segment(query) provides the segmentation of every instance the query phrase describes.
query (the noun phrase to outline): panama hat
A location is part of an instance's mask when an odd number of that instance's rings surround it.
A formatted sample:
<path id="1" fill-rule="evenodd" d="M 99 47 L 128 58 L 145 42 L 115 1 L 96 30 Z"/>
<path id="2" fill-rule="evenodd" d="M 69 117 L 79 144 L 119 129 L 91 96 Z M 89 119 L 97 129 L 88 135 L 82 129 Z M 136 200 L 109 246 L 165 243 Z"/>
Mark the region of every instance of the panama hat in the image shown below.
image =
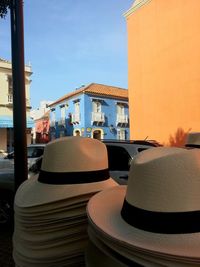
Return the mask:
<path id="1" fill-rule="evenodd" d="M 112 246 L 110 246 L 101 241 L 98 233 L 98 236 L 95 235 L 90 227 L 88 231 L 90 239 L 89 240 L 85 253 L 85 258 L 86 266 L 89 267 L 91 266 L 100 267 L 102 266 L 107 267 L 113 266 L 118 267 L 131 267 L 129 266 L 140 267 L 144 266 L 153 267 L 160 267 L 160 265 L 157 265 L 154 260 L 154 262 L 150 261 L 148 257 L 144 258 L 142 253 L 131 253 L 132 259 L 134 256 L 134 260 L 130 260 L 126 257 L 122 256 L 122 249 L 120 249 L 120 253 Z"/>
<path id="2" fill-rule="evenodd" d="M 40 215 L 54 212 L 60 210 L 69 208 L 70 209 L 76 207 L 81 207 L 87 203 L 89 198 L 93 195 L 93 192 L 90 192 L 92 193 L 82 195 L 77 198 L 77 196 L 67 199 L 63 202 L 63 199 L 58 201 L 48 203 L 48 205 L 40 205 L 29 207 L 23 207 L 23 209 L 22 209 L 15 204 L 14 207 L 15 210 L 23 216 L 30 216 L 30 213 L 32 217 Z"/>
<path id="3" fill-rule="evenodd" d="M 64 137 L 51 142 L 46 145 L 44 152 L 41 169 L 40 173 L 32 178 L 29 179 L 22 183 L 18 189 L 15 196 L 15 205 L 19 207 L 32 207 L 32 206 L 45 204 L 90 193 L 99 191 L 106 188 L 117 184 L 109 175 L 108 165 L 107 150 L 105 145 L 101 141 L 94 139 L 82 137 Z"/>
<path id="4" fill-rule="evenodd" d="M 95 193 L 112 186 L 118 185 L 109 175 L 108 166 L 107 150 L 105 145 L 101 142 L 95 139 L 79 137 L 65 137 L 48 143 L 45 148 L 40 173 L 21 184 L 16 193 L 14 203 L 15 221 L 15 225 L 13 237 L 13 257 L 16 265 L 22 267 L 43 266 L 82 266 L 84 261 L 84 250 L 88 241 L 86 207 L 88 201 Z"/>
<path id="5" fill-rule="evenodd" d="M 85 253 L 85 262 L 87 267 L 103 267 L 101 266 L 108 267 L 114 266 L 117 267 L 128 267 L 128 265 L 127 265 L 122 262 L 121 262 L 114 257 L 110 254 L 106 253 L 103 249 L 101 249 L 94 244 L 93 242 L 89 241 Z"/>
<path id="6" fill-rule="evenodd" d="M 145 251 L 156 255 L 165 255 L 169 257 L 192 259 L 195 262 L 200 262 L 199 248 L 200 244 L 200 196 L 199 192 L 200 180 L 200 150 L 196 149 L 190 150 L 186 150 L 182 148 L 177 148 L 157 147 L 142 152 L 136 156 L 132 162 L 127 186 L 114 187 L 103 191 L 93 196 L 88 203 L 87 210 L 89 223 L 101 233 L 111 239 L 118 245 L 123 244 L 127 249 L 134 250 Z"/>
<path id="7" fill-rule="evenodd" d="M 192 133 L 188 133 L 186 140 L 186 142 L 185 146 L 188 147 L 193 147 L 200 148 L 200 132 L 190 132 Z"/>
<path id="8" fill-rule="evenodd" d="M 133 263 L 137 263 L 143 266 L 150 266 L 157 267 L 155 266 L 182 267 L 192 267 L 199 266 L 199 262 L 197 262 L 193 259 L 189 259 L 185 257 L 177 257 L 170 255 L 171 256 L 156 253 L 152 253 L 152 252 L 134 248 L 129 249 L 122 243 L 117 243 L 113 240 L 107 237 L 103 236 L 101 232 L 95 230 L 90 225 L 88 228 L 88 232 L 90 240 L 101 250 L 103 249 L 104 252 L 111 257 L 114 257 L 115 259 L 128 266 L 133 266 Z"/>

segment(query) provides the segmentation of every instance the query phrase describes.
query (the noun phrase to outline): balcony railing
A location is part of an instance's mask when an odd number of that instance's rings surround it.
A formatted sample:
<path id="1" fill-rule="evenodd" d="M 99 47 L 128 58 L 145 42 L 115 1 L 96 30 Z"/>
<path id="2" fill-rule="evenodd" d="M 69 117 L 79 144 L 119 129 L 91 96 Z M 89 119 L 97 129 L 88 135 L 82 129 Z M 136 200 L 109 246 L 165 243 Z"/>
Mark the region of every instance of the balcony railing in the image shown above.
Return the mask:
<path id="1" fill-rule="evenodd" d="M 116 125 L 123 124 L 128 124 L 128 115 L 124 114 L 117 114 L 116 119 Z"/>
<path id="2" fill-rule="evenodd" d="M 71 123 L 76 124 L 76 123 L 80 123 L 80 119 L 81 119 L 80 113 L 72 113 L 71 118 Z"/>
<path id="3" fill-rule="evenodd" d="M 105 114 L 101 112 L 92 112 L 92 119 L 91 117 L 92 124 L 95 123 L 104 123 L 105 121 Z"/>

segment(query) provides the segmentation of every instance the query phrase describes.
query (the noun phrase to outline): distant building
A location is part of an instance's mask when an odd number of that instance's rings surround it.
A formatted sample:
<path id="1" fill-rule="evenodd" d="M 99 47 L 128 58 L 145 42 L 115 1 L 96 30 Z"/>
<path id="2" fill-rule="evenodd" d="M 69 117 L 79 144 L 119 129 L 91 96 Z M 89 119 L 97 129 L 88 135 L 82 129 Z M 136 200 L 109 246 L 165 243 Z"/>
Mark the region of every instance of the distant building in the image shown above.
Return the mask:
<path id="1" fill-rule="evenodd" d="M 200 106 L 199 102 L 200 98 L 200 39 L 199 29 L 200 21 L 200 0 L 195 0 L 191 1 L 187 0 L 178 1 L 170 0 L 135 0 L 130 9 L 126 12 L 125 16 L 127 20 L 128 38 L 128 84 L 130 112 L 130 139 L 155 139 L 161 143 L 168 145 L 181 145 L 185 143 L 185 137 L 189 131 L 196 132 L 200 132 Z"/>
<path id="2" fill-rule="evenodd" d="M 12 67 L 11 62 L 5 60 L 0 58 L 0 148 L 8 152 L 13 150 L 14 143 L 13 130 L 13 97 L 12 74 Z M 30 111 L 31 107 L 30 100 L 30 84 L 31 82 L 30 77 L 32 73 L 30 66 L 25 66 L 25 79 L 26 101 L 26 107 L 27 129 L 27 143 L 30 144 L 31 142 L 31 130 L 33 122 L 30 117 Z"/>
<path id="3" fill-rule="evenodd" d="M 30 113 L 31 118 L 34 120 L 34 125 L 32 129 L 32 143 L 45 143 L 49 141 L 49 112 L 50 110 L 49 105 L 53 102 L 44 100 L 40 102 L 40 106 L 36 109 L 32 110 Z"/>
<path id="4" fill-rule="evenodd" d="M 129 127 L 128 92 L 126 89 L 96 83 L 92 83 L 82 87 L 66 95 L 49 105 L 50 107 L 50 140 L 64 136 L 81 136 L 102 139 L 120 139 L 122 140 L 129 139 Z"/>
<path id="5" fill-rule="evenodd" d="M 49 142 L 49 125 L 50 127 L 49 115 L 50 111 L 48 111 L 40 118 L 35 120 L 35 138 L 34 143 L 45 143 Z"/>

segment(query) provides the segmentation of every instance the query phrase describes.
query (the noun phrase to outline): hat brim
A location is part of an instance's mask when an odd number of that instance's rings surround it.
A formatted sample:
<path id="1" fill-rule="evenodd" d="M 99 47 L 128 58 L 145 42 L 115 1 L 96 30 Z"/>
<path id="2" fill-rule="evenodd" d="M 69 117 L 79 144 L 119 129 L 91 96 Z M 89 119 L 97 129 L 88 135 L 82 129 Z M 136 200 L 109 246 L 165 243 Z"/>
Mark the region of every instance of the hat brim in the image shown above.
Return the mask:
<path id="1" fill-rule="evenodd" d="M 74 227 L 58 229 L 54 231 L 50 232 L 44 232 L 44 234 L 39 233 L 35 232 L 33 236 L 33 234 L 31 231 L 29 232 L 21 230 L 15 230 L 13 236 L 15 235 L 19 240 L 20 238 L 20 242 L 27 242 L 28 245 L 30 243 L 34 245 L 36 244 L 38 245 L 40 244 L 49 243 L 49 244 L 55 240 L 62 239 L 66 238 L 71 239 L 80 235 L 86 234 L 87 227 L 87 223 L 85 222 L 81 224 Z"/>
<path id="2" fill-rule="evenodd" d="M 95 193 L 109 187 L 119 185 L 111 178 L 107 178 L 109 179 L 103 181 L 90 183 L 72 184 L 65 184 L 59 185 L 42 183 L 38 181 L 38 174 L 22 183 L 18 189 L 15 196 L 15 205 L 22 208 L 27 207 L 31 207 L 51 203 L 57 201 L 71 198 L 75 197 L 79 198 L 81 196 L 92 192 Z"/>
<path id="3" fill-rule="evenodd" d="M 138 250 L 139 249 L 142 251 L 147 251 L 160 254 L 165 254 L 169 256 L 184 257 L 192 258 L 194 259 L 199 257 L 200 233 L 184 234 L 162 234 L 144 231 L 136 228 L 130 225 L 123 220 L 121 216 L 121 211 L 125 196 L 126 196 L 126 186 L 118 186 L 120 187 L 111 188 L 98 193 L 91 198 L 87 206 L 87 211 L 89 220 L 93 227 L 96 227 L 101 233 L 109 238 L 112 238 L 113 242 L 120 243 L 127 247 Z"/>
<path id="4" fill-rule="evenodd" d="M 120 262 L 116 258 L 109 254 L 109 255 L 105 253 L 102 249 L 102 248 L 100 249 L 90 240 L 87 247 L 85 251 L 85 258 L 86 266 L 89 267 L 95 266 L 96 267 L 102 267 L 102 263 L 104 267 L 108 267 L 112 266 L 119 267 L 127 267 L 127 265 Z"/>
<path id="5" fill-rule="evenodd" d="M 79 202 L 74 204 L 71 204 L 70 201 L 65 200 L 63 203 L 63 201 L 57 201 L 52 203 L 52 204 L 36 206 L 29 208 L 21 208 L 15 205 L 14 208 L 15 212 L 19 215 L 25 218 L 25 217 L 29 218 L 31 216 L 32 218 L 36 217 L 37 218 L 41 216 L 49 214 L 49 215 L 54 213 L 66 211 L 83 207 L 85 207 L 87 203 L 89 198 L 93 195 L 93 193 L 91 194 L 84 195 L 84 202 L 81 198 L 77 199 L 76 197 L 77 202 L 79 199 Z M 62 206 L 61 207 L 61 203 L 59 202 L 62 202 Z M 73 198 L 69 199 L 72 200 L 72 199 Z"/>
<path id="6" fill-rule="evenodd" d="M 84 240 L 80 235 L 80 239 L 78 236 L 77 239 L 70 240 L 66 239 L 65 241 L 61 240 L 57 243 L 53 244 L 52 246 L 47 244 L 47 246 L 42 249 L 40 248 L 34 248 L 31 246 L 28 247 L 27 244 L 28 243 L 24 244 L 20 242 L 14 237 L 13 238 L 13 242 L 15 249 L 18 253 L 23 255 L 25 257 L 40 260 L 42 261 L 45 260 L 45 262 L 52 261 L 60 257 L 69 255 L 69 256 L 73 253 L 80 252 L 84 250 L 88 242 L 88 240 L 85 236 Z"/>
<path id="7" fill-rule="evenodd" d="M 137 251 L 134 247 L 134 250 L 128 249 L 121 243 L 120 244 L 120 245 L 107 239 L 105 241 L 105 237 L 100 237 L 99 232 L 95 232 L 93 228 L 89 227 L 88 229 L 89 239 L 99 248 L 108 253 L 108 248 L 109 248 L 113 249 L 111 250 L 118 253 L 114 256 L 120 259 L 122 255 L 123 258 L 120 260 L 125 263 L 125 262 L 128 264 L 125 266 L 133 266 L 132 262 L 136 262 L 141 264 L 142 262 L 138 262 L 138 260 L 143 261 L 143 266 L 150 266 L 150 261 L 153 267 L 158 266 L 171 266 L 175 267 L 192 266 L 197 266 L 198 262 L 194 260 L 180 257 L 171 256 L 168 258 L 165 253 L 164 255 L 159 253 L 150 252 L 139 249 Z M 130 262 L 132 263 L 128 262 L 127 261 L 132 261 Z"/>

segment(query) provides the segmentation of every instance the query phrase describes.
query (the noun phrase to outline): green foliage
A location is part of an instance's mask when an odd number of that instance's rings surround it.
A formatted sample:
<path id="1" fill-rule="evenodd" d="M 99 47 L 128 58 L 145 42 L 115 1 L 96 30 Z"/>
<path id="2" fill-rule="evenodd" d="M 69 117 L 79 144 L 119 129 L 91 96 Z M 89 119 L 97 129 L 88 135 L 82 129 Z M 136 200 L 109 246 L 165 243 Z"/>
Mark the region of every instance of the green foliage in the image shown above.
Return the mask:
<path id="1" fill-rule="evenodd" d="M 9 7 L 10 7 L 10 0 L 0 0 L 0 18 L 5 18 L 6 15 Z"/>

